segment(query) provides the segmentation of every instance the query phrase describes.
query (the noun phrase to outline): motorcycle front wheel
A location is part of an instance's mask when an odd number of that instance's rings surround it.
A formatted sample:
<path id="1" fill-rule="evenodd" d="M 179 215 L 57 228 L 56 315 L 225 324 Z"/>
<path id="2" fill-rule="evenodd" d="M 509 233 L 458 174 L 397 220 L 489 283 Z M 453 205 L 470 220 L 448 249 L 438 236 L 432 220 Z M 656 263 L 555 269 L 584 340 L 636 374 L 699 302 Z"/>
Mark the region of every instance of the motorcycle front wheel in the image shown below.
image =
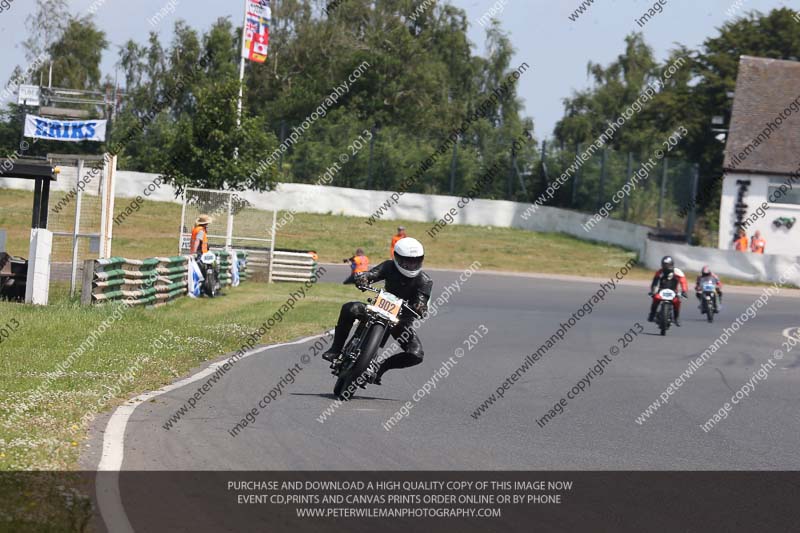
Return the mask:
<path id="1" fill-rule="evenodd" d="M 670 319 L 671 318 L 670 311 L 670 306 L 662 303 L 659 310 L 659 323 L 660 333 L 662 336 L 666 336 L 666 332 L 669 327 Z"/>
<path id="2" fill-rule="evenodd" d="M 354 396 L 358 381 L 364 379 L 363 374 L 368 369 L 378 350 L 386 327 L 382 324 L 374 324 L 362 339 L 360 354 L 358 359 L 351 367 L 351 368 L 339 376 L 334 388 L 334 395 L 339 399 L 346 402 Z"/>
<path id="3" fill-rule="evenodd" d="M 709 299 L 704 299 L 704 310 L 707 316 L 707 321 L 712 324 L 714 317 L 714 309 L 715 307 Z"/>
<path id="4" fill-rule="evenodd" d="M 204 284 L 204 291 L 208 297 L 212 298 L 216 296 L 218 292 L 216 287 L 217 283 L 216 279 L 216 275 L 213 269 L 209 269 L 206 273 Z"/>

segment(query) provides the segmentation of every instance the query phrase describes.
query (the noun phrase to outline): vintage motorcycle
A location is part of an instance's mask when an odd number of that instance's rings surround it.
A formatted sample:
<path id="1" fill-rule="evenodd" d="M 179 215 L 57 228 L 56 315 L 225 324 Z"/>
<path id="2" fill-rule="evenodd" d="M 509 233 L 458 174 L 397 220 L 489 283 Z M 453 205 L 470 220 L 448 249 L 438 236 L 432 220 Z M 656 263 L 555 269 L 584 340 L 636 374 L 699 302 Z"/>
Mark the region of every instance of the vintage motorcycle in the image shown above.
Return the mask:
<path id="1" fill-rule="evenodd" d="M 701 310 L 707 317 L 708 322 L 712 323 L 714 318 L 714 314 L 718 312 L 717 298 L 716 285 L 711 281 L 704 281 L 702 285 Z"/>
<path id="2" fill-rule="evenodd" d="M 377 358 L 378 351 L 386 344 L 392 328 L 398 323 L 401 310 L 405 309 L 416 317 L 421 317 L 401 299 L 387 291 L 366 286 L 360 289 L 376 293 L 376 297 L 367 299 L 369 303 L 366 307 L 366 317 L 358 322 L 354 333 L 345 346 L 341 356 L 331 364 L 332 373 L 337 379 L 334 389 L 334 394 L 338 399 L 346 401 L 352 398 L 357 387 L 365 388 L 367 384 L 374 382 L 380 362 Z"/>
<path id="3" fill-rule="evenodd" d="M 660 290 L 657 294 L 657 298 L 659 302 L 656 312 L 656 322 L 660 330 L 661 335 L 664 336 L 674 320 L 674 303 L 677 297 L 677 293 L 670 289 L 665 288 Z"/>
<path id="4" fill-rule="evenodd" d="M 220 287 L 218 272 L 218 260 L 217 255 L 212 252 L 206 252 L 201 255 L 200 258 L 201 271 L 204 278 L 202 285 L 202 293 L 211 298 L 215 297 L 219 295 L 221 286 Z"/>

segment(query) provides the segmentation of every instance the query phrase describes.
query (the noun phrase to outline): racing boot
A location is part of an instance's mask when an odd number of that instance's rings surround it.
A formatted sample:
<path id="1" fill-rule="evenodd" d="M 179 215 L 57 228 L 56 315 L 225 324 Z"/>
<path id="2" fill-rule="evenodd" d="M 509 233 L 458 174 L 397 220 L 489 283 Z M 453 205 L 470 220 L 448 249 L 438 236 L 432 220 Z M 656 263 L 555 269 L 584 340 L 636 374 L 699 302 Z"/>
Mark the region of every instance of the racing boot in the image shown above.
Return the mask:
<path id="1" fill-rule="evenodd" d="M 349 330 L 339 324 L 335 329 L 333 341 L 331 347 L 326 352 L 322 354 L 322 358 L 327 361 L 332 363 L 339 359 L 347 337 Z"/>
<path id="2" fill-rule="evenodd" d="M 658 305 L 658 302 L 654 300 L 651 304 L 651 308 L 648 317 L 647 321 L 649 322 L 653 322 L 655 321 L 655 317 Z"/>
<path id="3" fill-rule="evenodd" d="M 363 378 L 356 381 L 357 385 L 363 389 L 366 388 L 367 384 L 381 385 L 381 371 L 379 367 L 376 371 L 374 364 L 368 367 L 363 374 Z"/>

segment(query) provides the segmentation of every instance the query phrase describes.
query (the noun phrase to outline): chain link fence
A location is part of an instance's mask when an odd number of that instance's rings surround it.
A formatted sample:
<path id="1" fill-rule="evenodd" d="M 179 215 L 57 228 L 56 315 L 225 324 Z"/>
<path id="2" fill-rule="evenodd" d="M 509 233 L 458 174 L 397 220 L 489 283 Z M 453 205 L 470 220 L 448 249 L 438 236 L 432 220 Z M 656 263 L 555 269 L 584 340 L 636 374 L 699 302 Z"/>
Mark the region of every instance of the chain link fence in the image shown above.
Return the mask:
<path id="1" fill-rule="evenodd" d="M 250 276 L 255 279 L 263 278 L 270 282 L 272 278 L 272 259 L 274 250 L 276 221 L 277 212 L 257 209 L 234 191 L 223 191 L 193 188 L 186 188 L 184 191 L 178 255 L 189 254 L 191 233 L 197 219 L 201 214 L 210 215 L 213 220 L 209 227 L 208 238 L 209 249 L 220 249 L 246 251 L 248 256 L 248 268 Z"/>
<path id="2" fill-rule="evenodd" d="M 696 185 L 697 166 L 689 161 L 667 156 L 660 159 L 655 154 L 641 154 L 601 149 L 595 152 L 573 172 L 547 205 L 594 213 L 609 202 L 614 206 L 608 217 L 654 227 L 663 235 L 684 238 L 690 234 L 694 216 L 681 217 L 681 210 L 691 203 Z M 542 150 L 538 150 L 538 163 L 530 188 L 533 192 L 529 200 L 534 201 L 571 166 L 575 167 L 576 158 L 586 150 L 586 146 L 578 145 L 571 150 L 556 148 L 548 148 L 545 143 Z M 635 186 L 627 196 L 617 192 L 635 175 Z M 613 201 L 616 193 L 618 203 Z"/>

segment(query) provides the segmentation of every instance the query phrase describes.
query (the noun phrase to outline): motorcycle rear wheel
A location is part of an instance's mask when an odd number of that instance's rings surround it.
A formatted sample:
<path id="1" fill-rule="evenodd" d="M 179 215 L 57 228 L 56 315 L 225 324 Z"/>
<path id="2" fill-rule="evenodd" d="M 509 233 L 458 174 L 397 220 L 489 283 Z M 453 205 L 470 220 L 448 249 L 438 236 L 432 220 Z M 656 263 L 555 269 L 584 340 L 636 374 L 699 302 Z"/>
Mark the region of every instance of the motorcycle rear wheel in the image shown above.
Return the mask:
<path id="1" fill-rule="evenodd" d="M 377 352 L 385 330 L 384 324 L 374 324 L 363 338 L 359 357 L 349 370 L 339 376 L 334 388 L 334 394 L 339 400 L 346 401 L 350 400 L 354 396 L 358 380 L 364 380 L 362 376 L 373 360 Z"/>

